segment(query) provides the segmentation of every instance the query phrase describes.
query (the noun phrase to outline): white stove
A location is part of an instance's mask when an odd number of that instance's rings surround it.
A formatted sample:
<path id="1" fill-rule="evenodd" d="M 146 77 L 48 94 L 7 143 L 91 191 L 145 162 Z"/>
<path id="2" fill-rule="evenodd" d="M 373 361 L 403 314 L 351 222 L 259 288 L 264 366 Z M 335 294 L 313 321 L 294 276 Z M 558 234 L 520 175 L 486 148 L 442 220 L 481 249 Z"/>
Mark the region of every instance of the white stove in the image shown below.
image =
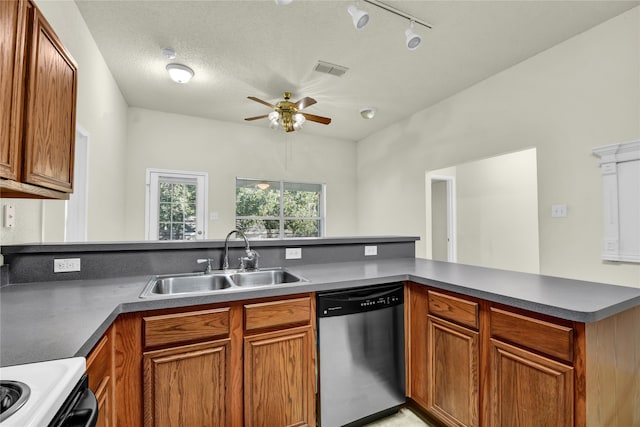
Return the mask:
<path id="1" fill-rule="evenodd" d="M 39 427 L 51 425 L 58 413 L 72 397 L 75 405 L 80 397 L 75 398 L 78 387 L 83 379 L 86 368 L 86 360 L 81 357 L 71 358 L 5 367 L 0 367 L 0 385 L 6 382 L 7 387 L 3 391 L 2 406 L 3 412 L 0 416 L 0 426 L 5 427 Z M 14 413 L 9 409 L 5 410 L 4 405 L 8 407 L 13 394 L 17 399 L 19 392 L 14 391 L 20 387 L 15 382 L 21 383 L 27 386 L 26 400 Z M 7 390 L 11 393 L 5 395 Z"/>

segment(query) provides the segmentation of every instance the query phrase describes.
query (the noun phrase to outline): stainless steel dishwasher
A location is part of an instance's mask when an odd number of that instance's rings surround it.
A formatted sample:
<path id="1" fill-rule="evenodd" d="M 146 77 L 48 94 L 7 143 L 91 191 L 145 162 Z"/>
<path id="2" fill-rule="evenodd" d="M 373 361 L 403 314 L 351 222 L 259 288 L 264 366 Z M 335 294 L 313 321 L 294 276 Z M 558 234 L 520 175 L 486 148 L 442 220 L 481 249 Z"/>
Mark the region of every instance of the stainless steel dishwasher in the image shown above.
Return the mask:
<path id="1" fill-rule="evenodd" d="M 334 427 L 364 423 L 386 415 L 397 410 L 405 401 L 404 313 L 403 288 L 401 283 L 317 294 L 318 332 L 320 426 L 325 427 Z"/>

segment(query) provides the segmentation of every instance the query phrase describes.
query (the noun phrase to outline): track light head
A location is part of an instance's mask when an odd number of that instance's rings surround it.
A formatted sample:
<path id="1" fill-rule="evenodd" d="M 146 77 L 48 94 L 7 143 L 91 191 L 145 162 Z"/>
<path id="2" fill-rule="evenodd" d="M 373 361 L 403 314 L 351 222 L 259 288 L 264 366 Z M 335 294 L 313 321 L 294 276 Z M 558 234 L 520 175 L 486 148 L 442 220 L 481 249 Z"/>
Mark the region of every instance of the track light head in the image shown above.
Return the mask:
<path id="1" fill-rule="evenodd" d="M 353 22 L 354 26 L 357 30 L 364 28 L 367 24 L 369 20 L 369 14 L 365 11 L 360 9 L 354 5 L 350 5 L 347 10 L 352 17 Z"/>
<path id="2" fill-rule="evenodd" d="M 406 45 L 409 50 L 412 51 L 418 48 L 421 43 L 421 37 L 413 31 L 413 22 L 412 22 L 409 28 L 405 31 L 406 41 Z"/>

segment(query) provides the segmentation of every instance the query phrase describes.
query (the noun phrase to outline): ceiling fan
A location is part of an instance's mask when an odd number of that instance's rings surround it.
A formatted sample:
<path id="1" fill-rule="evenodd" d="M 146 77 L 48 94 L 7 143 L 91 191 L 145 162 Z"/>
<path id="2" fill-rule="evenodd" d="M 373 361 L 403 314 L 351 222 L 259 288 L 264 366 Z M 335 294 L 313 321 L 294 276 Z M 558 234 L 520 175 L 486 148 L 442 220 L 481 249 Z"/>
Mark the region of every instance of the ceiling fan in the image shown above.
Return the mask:
<path id="1" fill-rule="evenodd" d="M 301 129 L 303 123 L 307 120 L 327 125 L 331 123 L 332 119 L 299 111 L 318 102 L 315 99 L 308 97 L 303 98 L 296 102 L 290 102 L 291 92 L 284 92 L 283 96 L 284 100 L 274 105 L 258 98 L 250 96 L 248 98 L 271 108 L 274 110 L 269 114 L 245 118 L 246 122 L 264 118 L 268 118 L 270 122 L 269 127 L 274 129 L 280 126 L 287 132 Z"/>

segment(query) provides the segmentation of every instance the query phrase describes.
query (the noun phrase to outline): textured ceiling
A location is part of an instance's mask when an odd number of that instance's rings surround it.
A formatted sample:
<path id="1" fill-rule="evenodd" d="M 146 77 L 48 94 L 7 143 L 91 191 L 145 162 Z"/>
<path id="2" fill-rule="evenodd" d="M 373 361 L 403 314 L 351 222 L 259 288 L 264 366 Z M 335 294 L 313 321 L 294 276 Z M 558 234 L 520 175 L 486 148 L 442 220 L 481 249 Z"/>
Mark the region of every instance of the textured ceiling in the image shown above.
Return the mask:
<path id="1" fill-rule="evenodd" d="M 287 6 L 277 6 L 273 0 L 251 1 L 177 1 L 75 0 L 127 102 L 132 106 L 233 122 L 250 126 L 268 126 L 267 119 L 247 123 L 242 118 L 269 113 L 268 108 L 246 98 L 252 95 L 275 104 L 285 90 L 293 92 L 293 101 L 309 95 L 319 102 L 304 111 L 334 119 L 329 126 L 307 122 L 302 132 L 356 141 L 571 37 L 638 5 L 639 1 L 482 1 L 391 1 L 385 2 L 434 25 L 431 31 L 418 25 L 413 29 L 423 37 L 422 45 L 415 51 L 408 51 L 404 45 L 404 31 L 408 26 L 407 20 L 362 2 L 360 6 L 370 13 L 370 24 L 361 31 L 355 30 L 346 9 L 353 2 L 322 0 L 295 0 Z M 165 67 L 168 62 L 184 63 L 195 71 L 195 78 L 187 85 L 176 84 L 169 79 Z M 344 76 L 338 77 L 313 71 L 318 59 L 350 68 Z M 365 106 L 378 107 L 378 113 L 373 120 L 362 120 L 358 111 Z M 175 48 L 178 57 L 171 61 L 162 56 L 161 48 Z"/>

